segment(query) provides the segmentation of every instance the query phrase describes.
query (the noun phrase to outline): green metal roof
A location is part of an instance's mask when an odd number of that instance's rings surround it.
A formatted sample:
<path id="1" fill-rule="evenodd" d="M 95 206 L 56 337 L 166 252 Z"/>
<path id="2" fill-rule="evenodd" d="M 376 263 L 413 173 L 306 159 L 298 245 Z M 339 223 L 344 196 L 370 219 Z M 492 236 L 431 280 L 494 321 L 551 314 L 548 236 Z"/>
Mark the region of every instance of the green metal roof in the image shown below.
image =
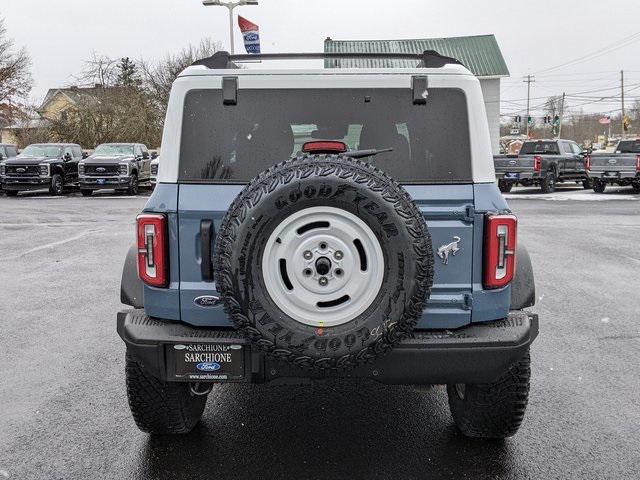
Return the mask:
<path id="1" fill-rule="evenodd" d="M 481 35 L 461 37 L 424 39 L 388 40 L 333 40 L 329 37 L 325 41 L 324 48 L 326 53 L 421 53 L 427 50 L 434 50 L 443 55 L 455 58 L 461 62 L 475 75 L 479 77 L 498 77 L 509 76 L 509 71 L 494 35 Z M 325 68 L 391 68 L 414 67 L 416 62 L 410 60 L 392 59 L 369 59 L 346 58 L 342 59 L 326 59 Z"/>

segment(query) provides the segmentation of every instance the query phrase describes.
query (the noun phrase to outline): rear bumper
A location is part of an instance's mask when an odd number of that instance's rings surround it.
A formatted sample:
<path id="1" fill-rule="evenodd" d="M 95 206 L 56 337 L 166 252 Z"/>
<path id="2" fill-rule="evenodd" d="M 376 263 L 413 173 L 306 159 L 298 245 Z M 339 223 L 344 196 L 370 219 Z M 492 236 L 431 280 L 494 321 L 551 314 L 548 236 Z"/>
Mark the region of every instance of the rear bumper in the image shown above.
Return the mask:
<path id="1" fill-rule="evenodd" d="M 319 380 L 338 377 L 349 378 L 368 378 L 387 384 L 426 384 L 485 383 L 494 381 L 525 353 L 538 334 L 538 316 L 524 311 L 511 312 L 506 319 L 484 324 L 476 324 L 456 330 L 419 331 L 396 347 L 386 356 L 354 370 L 344 371 L 313 372 L 300 369 L 286 363 L 268 358 L 260 351 L 252 349 L 249 341 L 230 328 L 198 328 L 179 322 L 169 322 L 148 317 L 142 309 L 120 311 L 117 316 L 117 331 L 129 350 L 150 373 L 163 380 L 181 381 L 174 378 L 171 372 L 173 367 L 167 363 L 167 346 L 187 343 L 241 345 L 245 346 L 244 378 L 240 381 L 248 383 L 298 383 L 302 380 Z"/>
<path id="2" fill-rule="evenodd" d="M 499 180 L 516 183 L 522 180 L 529 180 L 531 181 L 540 180 L 542 177 L 540 173 L 527 171 L 521 172 L 496 172 L 496 179 Z"/>
<path id="3" fill-rule="evenodd" d="M 79 183 L 80 188 L 84 190 L 98 190 L 103 189 L 126 188 L 129 186 L 131 179 L 129 176 L 115 176 L 111 177 L 102 177 L 98 178 L 86 177 L 81 177 Z"/>
<path id="4" fill-rule="evenodd" d="M 3 190 L 25 191 L 32 190 L 37 190 L 50 187 L 49 186 L 51 182 L 51 177 L 3 177 L 0 182 L 1 186 Z"/>
<path id="5" fill-rule="evenodd" d="M 634 168 L 633 170 L 621 171 L 596 171 L 590 170 L 588 173 L 589 177 L 593 179 L 600 179 L 608 181 L 616 181 L 626 179 L 631 180 L 636 178 L 640 181 L 640 174 Z"/>

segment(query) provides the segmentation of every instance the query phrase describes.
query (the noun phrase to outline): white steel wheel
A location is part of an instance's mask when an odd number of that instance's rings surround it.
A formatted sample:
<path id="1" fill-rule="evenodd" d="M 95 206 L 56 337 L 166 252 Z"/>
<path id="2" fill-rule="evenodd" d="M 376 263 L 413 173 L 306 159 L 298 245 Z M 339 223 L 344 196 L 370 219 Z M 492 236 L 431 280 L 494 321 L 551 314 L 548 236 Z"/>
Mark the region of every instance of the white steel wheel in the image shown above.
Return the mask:
<path id="1" fill-rule="evenodd" d="M 369 226 L 354 214 L 342 209 L 331 207 L 312 207 L 294 213 L 276 227 L 264 247 L 262 259 L 262 271 L 266 290 L 276 305 L 288 316 L 303 324 L 321 328 L 338 326 L 347 323 L 365 312 L 377 297 L 384 279 L 385 261 L 379 241 Z"/>

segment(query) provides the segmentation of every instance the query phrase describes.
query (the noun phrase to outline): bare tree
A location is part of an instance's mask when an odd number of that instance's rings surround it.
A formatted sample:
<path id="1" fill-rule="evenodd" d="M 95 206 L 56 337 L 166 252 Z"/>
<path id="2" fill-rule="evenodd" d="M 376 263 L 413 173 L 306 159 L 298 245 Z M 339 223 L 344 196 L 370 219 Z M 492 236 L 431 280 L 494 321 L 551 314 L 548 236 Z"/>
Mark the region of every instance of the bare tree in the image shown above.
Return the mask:
<path id="1" fill-rule="evenodd" d="M 4 118 L 0 118 L 0 121 L 8 122 L 12 121 L 14 116 L 20 111 L 21 102 L 26 98 L 30 91 L 32 86 L 32 79 L 30 71 L 31 60 L 25 48 L 15 49 L 13 40 L 7 37 L 6 29 L 4 25 L 4 19 L 0 18 L 0 113 Z"/>
<path id="2" fill-rule="evenodd" d="M 117 84 L 118 76 L 118 61 L 107 56 L 98 54 L 92 51 L 92 57 L 85 62 L 85 66 L 82 72 L 78 75 L 73 77 L 73 82 L 76 84 L 93 86 L 98 85 L 109 87 Z"/>
<path id="3" fill-rule="evenodd" d="M 143 78 L 143 85 L 145 89 L 157 105 L 160 115 L 164 116 L 172 84 L 177 77 L 185 68 L 189 66 L 197 60 L 213 55 L 217 51 L 221 49 L 221 44 L 209 38 L 201 39 L 198 45 L 190 45 L 175 54 L 169 54 L 161 60 L 157 62 L 141 61 L 141 66 Z"/>

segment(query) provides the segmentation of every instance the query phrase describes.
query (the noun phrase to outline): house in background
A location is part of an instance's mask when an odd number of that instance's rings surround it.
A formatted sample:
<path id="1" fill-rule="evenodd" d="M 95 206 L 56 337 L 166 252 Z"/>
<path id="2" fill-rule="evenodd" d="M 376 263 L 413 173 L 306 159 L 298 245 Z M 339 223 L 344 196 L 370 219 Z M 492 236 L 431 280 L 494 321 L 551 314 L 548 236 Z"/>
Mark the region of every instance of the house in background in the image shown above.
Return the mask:
<path id="1" fill-rule="evenodd" d="M 327 38 L 324 44 L 324 52 L 332 53 L 421 53 L 427 50 L 434 50 L 443 55 L 455 58 L 465 65 L 473 74 L 479 78 L 485 102 L 492 146 L 495 155 L 499 152 L 500 130 L 500 103 L 501 79 L 509 76 L 509 72 L 503 56 L 494 35 L 482 35 L 447 38 L 392 40 L 335 40 Z M 398 59 L 373 59 L 341 58 L 325 60 L 325 68 L 398 68 L 415 66 L 415 61 Z"/>

